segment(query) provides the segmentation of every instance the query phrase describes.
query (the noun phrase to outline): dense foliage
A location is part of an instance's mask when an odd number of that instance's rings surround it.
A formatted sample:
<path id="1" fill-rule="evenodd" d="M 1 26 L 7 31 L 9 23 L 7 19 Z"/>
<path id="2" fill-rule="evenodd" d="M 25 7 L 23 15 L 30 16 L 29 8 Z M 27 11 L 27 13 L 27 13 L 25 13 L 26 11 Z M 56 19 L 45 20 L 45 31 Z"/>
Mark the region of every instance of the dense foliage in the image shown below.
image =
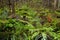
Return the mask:
<path id="1" fill-rule="evenodd" d="M 60 20 L 59 22 L 60 18 L 60 11 L 59 10 L 55 11 L 48 9 L 40 8 L 40 13 L 39 13 L 33 9 L 25 5 L 20 8 L 16 8 L 15 10 L 16 12 L 14 16 L 16 17 L 12 18 L 13 16 L 12 17 L 7 15 L 9 15 L 8 12 L 9 14 L 9 9 L 7 8 L 1 8 L 0 11 L 0 38 L 4 40 L 60 40 Z M 3 39 L 3 37 L 4 37 L 4 38 Z"/>

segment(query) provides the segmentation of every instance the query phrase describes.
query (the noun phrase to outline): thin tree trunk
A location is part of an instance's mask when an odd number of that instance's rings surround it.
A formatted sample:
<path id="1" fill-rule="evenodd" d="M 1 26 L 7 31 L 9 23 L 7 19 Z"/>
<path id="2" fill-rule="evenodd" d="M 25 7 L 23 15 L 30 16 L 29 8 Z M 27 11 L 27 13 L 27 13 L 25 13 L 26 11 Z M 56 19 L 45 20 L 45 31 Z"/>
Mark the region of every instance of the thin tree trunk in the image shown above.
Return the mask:
<path id="1" fill-rule="evenodd" d="M 9 18 L 14 18 L 15 16 L 15 0 L 9 0 L 9 10 L 10 10 L 9 14 Z"/>
<path id="2" fill-rule="evenodd" d="M 1 8 L 3 8 L 3 0 L 1 0 Z"/>
<path id="3" fill-rule="evenodd" d="M 57 7 L 57 0 L 54 0 L 54 9 L 58 8 Z"/>
<path id="4" fill-rule="evenodd" d="M 58 0 L 58 8 L 60 8 L 60 0 Z"/>
<path id="5" fill-rule="evenodd" d="M 9 2 L 9 6 L 10 14 L 15 14 L 15 7 L 14 2 L 16 1 L 12 0 L 8 0 Z"/>
<path id="6" fill-rule="evenodd" d="M 9 10 L 9 16 L 11 13 L 11 2 L 12 1 L 8 0 Z"/>
<path id="7" fill-rule="evenodd" d="M 15 14 L 15 0 L 12 0 L 12 14 Z"/>

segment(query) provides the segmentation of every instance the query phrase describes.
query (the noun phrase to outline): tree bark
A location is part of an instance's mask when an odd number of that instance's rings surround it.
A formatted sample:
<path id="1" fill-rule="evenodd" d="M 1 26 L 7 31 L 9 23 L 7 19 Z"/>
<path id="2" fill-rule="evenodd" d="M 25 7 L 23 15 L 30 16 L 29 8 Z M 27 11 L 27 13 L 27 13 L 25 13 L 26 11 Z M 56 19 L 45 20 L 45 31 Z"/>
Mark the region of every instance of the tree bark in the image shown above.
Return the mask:
<path id="1" fill-rule="evenodd" d="M 58 0 L 54 0 L 54 8 L 56 11 L 58 4 Z"/>
<path id="2" fill-rule="evenodd" d="M 15 14 L 15 1 L 13 0 L 8 0 L 9 2 L 9 8 L 10 12 L 8 13 L 12 14 Z"/>

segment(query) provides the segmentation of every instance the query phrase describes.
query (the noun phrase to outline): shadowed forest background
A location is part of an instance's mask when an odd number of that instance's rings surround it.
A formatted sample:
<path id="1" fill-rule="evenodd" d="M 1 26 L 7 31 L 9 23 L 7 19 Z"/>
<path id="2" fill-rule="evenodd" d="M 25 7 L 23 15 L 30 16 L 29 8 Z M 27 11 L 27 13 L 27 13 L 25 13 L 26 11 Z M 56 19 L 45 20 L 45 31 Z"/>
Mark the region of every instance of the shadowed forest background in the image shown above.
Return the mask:
<path id="1" fill-rule="evenodd" d="M 60 0 L 0 0 L 0 40 L 60 40 Z"/>

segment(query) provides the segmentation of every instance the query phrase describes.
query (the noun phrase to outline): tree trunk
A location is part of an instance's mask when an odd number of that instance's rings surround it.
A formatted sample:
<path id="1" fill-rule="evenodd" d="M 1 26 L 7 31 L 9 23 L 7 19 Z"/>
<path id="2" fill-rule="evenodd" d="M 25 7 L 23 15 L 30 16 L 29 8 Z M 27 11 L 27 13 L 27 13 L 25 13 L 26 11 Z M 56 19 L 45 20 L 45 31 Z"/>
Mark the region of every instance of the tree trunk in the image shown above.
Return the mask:
<path id="1" fill-rule="evenodd" d="M 58 4 L 58 0 L 54 0 L 54 8 L 56 11 Z"/>
<path id="2" fill-rule="evenodd" d="M 15 1 L 13 0 L 8 0 L 9 2 L 9 7 L 10 13 L 9 11 L 10 15 L 12 14 L 15 14 L 15 4 L 14 6 Z"/>
<path id="3" fill-rule="evenodd" d="M 12 14 L 15 14 L 15 0 L 12 0 Z"/>
<path id="4" fill-rule="evenodd" d="M 60 8 L 60 0 L 58 0 L 58 8 Z"/>

